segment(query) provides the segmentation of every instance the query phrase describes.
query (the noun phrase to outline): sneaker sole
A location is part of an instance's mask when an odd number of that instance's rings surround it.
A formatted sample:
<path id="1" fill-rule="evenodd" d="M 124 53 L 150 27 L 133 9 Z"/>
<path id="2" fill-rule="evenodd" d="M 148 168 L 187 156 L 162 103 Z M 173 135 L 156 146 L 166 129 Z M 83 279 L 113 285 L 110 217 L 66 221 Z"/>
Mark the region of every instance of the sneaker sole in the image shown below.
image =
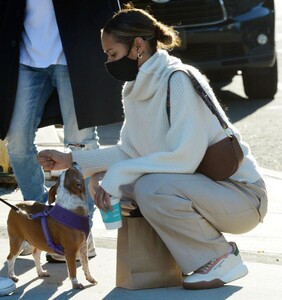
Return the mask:
<path id="1" fill-rule="evenodd" d="M 59 260 L 52 257 L 52 255 L 48 255 L 50 254 L 46 255 L 46 258 L 47 262 L 52 263 L 66 263 L 66 260 L 65 259 Z M 90 259 L 96 257 L 96 253 L 95 255 L 89 256 L 88 259 Z M 77 261 L 79 261 L 78 257 L 76 260 Z"/>
<path id="2" fill-rule="evenodd" d="M 24 252 L 24 249 L 23 252 L 21 252 L 19 256 L 27 256 L 32 254 L 32 250 L 31 252 L 29 251 Z"/>
<path id="3" fill-rule="evenodd" d="M 66 263 L 66 261 L 64 260 L 58 260 L 53 258 L 52 255 L 46 255 L 46 258 L 47 262 L 52 263 Z"/>
<path id="4" fill-rule="evenodd" d="M 240 264 L 222 277 L 223 278 L 217 278 L 213 280 L 206 282 L 208 281 L 191 282 L 193 283 L 185 282 L 184 283 L 184 280 L 182 285 L 184 289 L 196 290 L 201 289 L 206 289 L 217 288 L 221 287 L 225 284 L 234 281 L 243 277 L 247 275 L 248 274 L 248 270 L 245 264 Z"/>

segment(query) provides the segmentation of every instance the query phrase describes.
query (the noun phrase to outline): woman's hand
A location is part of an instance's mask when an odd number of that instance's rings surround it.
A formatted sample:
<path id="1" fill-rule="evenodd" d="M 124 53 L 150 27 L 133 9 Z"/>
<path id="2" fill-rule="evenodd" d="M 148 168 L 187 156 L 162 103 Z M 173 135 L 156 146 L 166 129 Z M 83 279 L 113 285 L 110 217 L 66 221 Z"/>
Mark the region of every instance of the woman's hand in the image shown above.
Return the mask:
<path id="1" fill-rule="evenodd" d="M 112 208 L 110 200 L 110 195 L 101 187 L 99 187 L 95 194 L 94 199 L 94 201 L 96 205 L 99 209 L 101 209 L 105 212 L 109 211 L 108 210 L 112 211 Z"/>
<path id="2" fill-rule="evenodd" d="M 38 160 L 39 164 L 43 167 L 44 170 L 59 170 L 66 169 L 71 167 L 73 161 L 71 153 L 65 153 L 54 150 L 44 150 L 38 153 Z"/>

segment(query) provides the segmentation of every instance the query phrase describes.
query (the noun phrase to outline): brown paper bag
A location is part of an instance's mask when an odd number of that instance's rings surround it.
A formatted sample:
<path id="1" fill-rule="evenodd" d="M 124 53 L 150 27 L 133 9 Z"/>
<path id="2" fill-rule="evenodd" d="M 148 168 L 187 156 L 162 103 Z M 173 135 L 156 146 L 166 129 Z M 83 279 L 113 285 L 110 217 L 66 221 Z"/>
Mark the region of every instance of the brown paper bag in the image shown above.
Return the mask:
<path id="1" fill-rule="evenodd" d="M 142 217 L 135 218 L 123 217 L 123 226 L 118 231 L 117 254 L 116 286 L 133 290 L 138 289 L 157 288 L 161 287 L 178 286 L 182 284 L 182 273 L 168 249 L 155 231 L 147 221 Z"/>

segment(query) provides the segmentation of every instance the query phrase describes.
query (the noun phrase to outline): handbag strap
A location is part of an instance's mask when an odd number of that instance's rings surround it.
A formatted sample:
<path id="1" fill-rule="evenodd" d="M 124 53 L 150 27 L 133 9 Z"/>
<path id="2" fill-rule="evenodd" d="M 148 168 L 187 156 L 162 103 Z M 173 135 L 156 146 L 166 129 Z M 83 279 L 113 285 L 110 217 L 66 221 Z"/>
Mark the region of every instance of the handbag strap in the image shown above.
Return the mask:
<path id="1" fill-rule="evenodd" d="M 169 119 L 169 124 L 170 122 L 170 81 L 171 77 L 175 72 L 180 71 L 184 72 L 190 79 L 196 91 L 210 110 L 217 118 L 219 122 L 223 129 L 229 129 L 229 127 L 220 114 L 218 110 L 215 105 L 206 92 L 192 73 L 189 71 L 178 69 L 171 73 L 168 80 L 167 97 L 167 111 Z"/>

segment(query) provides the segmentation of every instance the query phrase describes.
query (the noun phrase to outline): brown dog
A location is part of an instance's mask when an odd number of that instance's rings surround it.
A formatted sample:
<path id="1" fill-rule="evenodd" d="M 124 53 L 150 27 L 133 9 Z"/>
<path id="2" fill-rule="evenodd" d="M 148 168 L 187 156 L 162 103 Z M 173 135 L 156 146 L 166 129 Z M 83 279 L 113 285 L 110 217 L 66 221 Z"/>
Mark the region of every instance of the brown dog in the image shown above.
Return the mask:
<path id="1" fill-rule="evenodd" d="M 39 277 L 49 277 L 48 273 L 42 269 L 40 261 L 41 252 L 44 251 L 51 253 L 55 252 L 53 247 L 50 248 L 50 243 L 47 242 L 43 229 L 40 218 L 34 218 L 35 214 L 42 213 L 46 208 L 46 206 L 36 201 L 25 201 L 16 205 L 20 210 L 18 211 L 11 209 L 7 221 L 10 246 L 10 252 L 7 258 L 8 268 L 8 276 L 17 283 L 18 279 L 14 272 L 14 265 L 17 257 L 25 245 L 26 241 L 34 247 L 33 256 L 37 272 Z M 47 223 L 49 232 L 53 245 L 58 245 L 62 246 L 66 259 L 69 276 L 71 280 L 73 288 L 83 289 L 83 285 L 78 282 L 76 276 L 76 256 L 78 254 L 86 279 L 93 284 L 97 283 L 90 273 L 88 263 L 87 230 L 80 230 L 72 228 L 61 223 L 55 218 L 55 220 L 50 213 L 45 219 Z M 88 220 L 88 205 L 86 197 L 84 179 L 77 167 L 73 167 L 63 172 L 58 179 L 57 183 L 50 188 L 48 200 L 49 204 L 55 202 L 55 207 L 60 208 L 58 215 L 59 219 L 61 218 L 64 224 L 65 217 L 64 212 L 69 213 L 75 217 Z M 89 222 L 87 226 L 89 231 Z"/>

